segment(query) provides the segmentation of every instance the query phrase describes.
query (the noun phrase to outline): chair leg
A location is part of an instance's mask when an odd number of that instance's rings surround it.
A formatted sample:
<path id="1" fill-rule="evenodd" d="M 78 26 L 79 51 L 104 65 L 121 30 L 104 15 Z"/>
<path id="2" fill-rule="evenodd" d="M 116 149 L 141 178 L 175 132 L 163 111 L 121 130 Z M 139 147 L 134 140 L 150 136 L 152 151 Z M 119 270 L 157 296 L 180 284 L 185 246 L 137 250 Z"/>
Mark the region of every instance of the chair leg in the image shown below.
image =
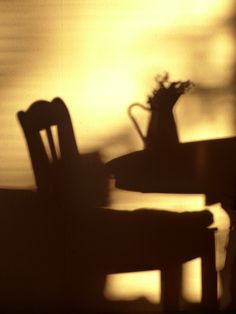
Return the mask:
<path id="1" fill-rule="evenodd" d="M 208 239 L 209 242 L 207 246 L 207 251 L 202 257 L 202 301 L 203 309 L 206 310 L 216 310 L 217 308 L 217 276 L 215 258 L 215 243 L 214 232 L 209 232 Z"/>
<path id="2" fill-rule="evenodd" d="M 182 290 L 182 265 L 180 264 L 175 264 L 177 265 L 172 265 L 168 267 L 161 269 L 161 299 L 163 310 L 164 311 L 175 311 L 180 309 L 180 298 Z"/>

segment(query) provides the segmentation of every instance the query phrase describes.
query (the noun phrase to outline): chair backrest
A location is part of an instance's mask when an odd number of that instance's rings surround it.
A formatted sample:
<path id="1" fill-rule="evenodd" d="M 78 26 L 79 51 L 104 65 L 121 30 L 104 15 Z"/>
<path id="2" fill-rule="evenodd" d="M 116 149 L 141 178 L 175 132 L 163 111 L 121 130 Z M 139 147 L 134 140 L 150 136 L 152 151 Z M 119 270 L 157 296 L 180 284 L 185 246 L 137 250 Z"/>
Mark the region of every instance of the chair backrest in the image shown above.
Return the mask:
<path id="1" fill-rule="evenodd" d="M 60 98 L 55 98 L 50 102 L 42 100 L 34 102 L 28 109 L 27 111 L 22 111 L 18 112 L 18 118 L 25 135 L 31 159 L 32 164 L 37 186 L 39 190 L 48 191 L 50 190 L 52 182 L 52 170 L 59 161 L 68 164 L 73 163 L 79 156 L 78 148 L 77 147 L 70 116 L 65 104 Z M 45 144 L 43 140 L 41 131 L 45 131 L 46 136 L 50 153 L 46 149 Z M 52 126 L 56 126 L 57 130 L 56 134 L 57 138 L 57 141 L 52 131 Z"/>

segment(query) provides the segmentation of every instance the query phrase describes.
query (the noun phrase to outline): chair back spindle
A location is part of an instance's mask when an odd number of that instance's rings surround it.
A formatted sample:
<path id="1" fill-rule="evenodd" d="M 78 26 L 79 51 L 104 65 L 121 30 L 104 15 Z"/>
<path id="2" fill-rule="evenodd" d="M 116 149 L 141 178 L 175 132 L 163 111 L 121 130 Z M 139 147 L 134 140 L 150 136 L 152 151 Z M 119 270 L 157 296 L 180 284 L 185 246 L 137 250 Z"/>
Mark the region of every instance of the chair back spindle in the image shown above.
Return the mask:
<path id="1" fill-rule="evenodd" d="M 78 161 L 79 154 L 77 146 L 69 113 L 63 101 L 59 98 L 55 98 L 52 102 L 42 100 L 34 102 L 27 111 L 22 111 L 18 112 L 18 118 L 25 135 L 29 150 L 37 187 L 41 191 L 47 191 L 51 190 L 54 173 L 53 169 L 60 160 L 65 164 L 70 165 L 76 160 Z M 49 150 L 48 152 L 42 136 L 42 131 L 44 131 Z M 56 136 L 58 136 L 57 140 L 54 138 L 55 134 L 53 134 L 52 129 L 55 125 L 57 129 Z M 56 146 L 57 141 L 59 147 Z"/>

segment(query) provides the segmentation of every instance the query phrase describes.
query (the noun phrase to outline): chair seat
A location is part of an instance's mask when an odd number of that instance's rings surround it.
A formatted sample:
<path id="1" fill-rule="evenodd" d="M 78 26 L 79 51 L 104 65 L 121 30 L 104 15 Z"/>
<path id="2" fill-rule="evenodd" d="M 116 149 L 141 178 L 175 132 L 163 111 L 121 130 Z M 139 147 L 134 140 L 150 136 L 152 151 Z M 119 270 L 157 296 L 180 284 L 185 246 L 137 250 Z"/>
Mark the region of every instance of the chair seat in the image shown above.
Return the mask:
<path id="1" fill-rule="evenodd" d="M 187 213 L 175 213 L 166 211 L 143 209 L 132 211 L 117 211 L 106 209 L 102 209 L 97 211 L 89 221 L 89 225 L 85 225 L 84 229 L 80 228 L 80 246 L 84 241 L 84 247 L 79 246 L 78 249 L 85 254 L 83 259 L 87 261 L 90 260 L 89 256 L 96 260 L 96 268 L 100 268 L 113 273 L 148 270 L 153 269 L 159 269 L 165 267 L 169 264 L 177 263 L 181 264 L 189 260 L 202 256 L 208 252 L 210 244 L 208 238 L 213 236 L 214 230 L 205 228 L 212 223 L 211 214 L 207 211 Z"/>

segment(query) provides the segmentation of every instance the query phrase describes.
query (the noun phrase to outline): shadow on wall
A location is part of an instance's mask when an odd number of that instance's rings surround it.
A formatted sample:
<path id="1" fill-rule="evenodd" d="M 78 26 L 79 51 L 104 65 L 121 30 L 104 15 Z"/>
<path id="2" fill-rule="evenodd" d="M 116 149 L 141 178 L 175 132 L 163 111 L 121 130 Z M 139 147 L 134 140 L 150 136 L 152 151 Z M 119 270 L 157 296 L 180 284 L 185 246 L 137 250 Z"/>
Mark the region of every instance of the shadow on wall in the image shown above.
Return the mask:
<path id="1" fill-rule="evenodd" d="M 36 102 L 25 112 L 19 112 L 18 116 L 27 141 L 37 185 L 37 191 L 1 190 L 1 245 L 2 249 L 1 268 L 1 296 L 0 307 L 2 311 L 33 311 L 37 308 L 43 311 L 75 310 L 80 311 L 96 311 L 100 309 L 109 311 L 124 310 L 136 302 L 112 302 L 103 298 L 106 274 L 155 269 L 161 269 L 162 289 L 162 307 L 167 310 L 179 309 L 181 300 L 181 264 L 199 256 L 202 260 L 203 308 L 215 309 L 217 304 L 214 238 L 214 230 L 206 229 L 213 221 L 212 214 L 205 210 L 201 212 L 175 213 L 161 210 L 139 209 L 132 211 L 116 211 L 103 207 L 108 205 L 108 187 L 107 170 L 101 162 L 98 153 L 81 155 L 77 148 L 68 110 L 61 99 L 57 98 L 51 102 L 43 101 Z M 40 130 L 46 130 L 51 154 L 49 158 L 45 150 L 40 134 Z M 58 131 L 59 155 L 51 131 L 51 125 L 56 125 Z M 144 299 L 136 301 L 145 307 L 150 305 Z"/>

